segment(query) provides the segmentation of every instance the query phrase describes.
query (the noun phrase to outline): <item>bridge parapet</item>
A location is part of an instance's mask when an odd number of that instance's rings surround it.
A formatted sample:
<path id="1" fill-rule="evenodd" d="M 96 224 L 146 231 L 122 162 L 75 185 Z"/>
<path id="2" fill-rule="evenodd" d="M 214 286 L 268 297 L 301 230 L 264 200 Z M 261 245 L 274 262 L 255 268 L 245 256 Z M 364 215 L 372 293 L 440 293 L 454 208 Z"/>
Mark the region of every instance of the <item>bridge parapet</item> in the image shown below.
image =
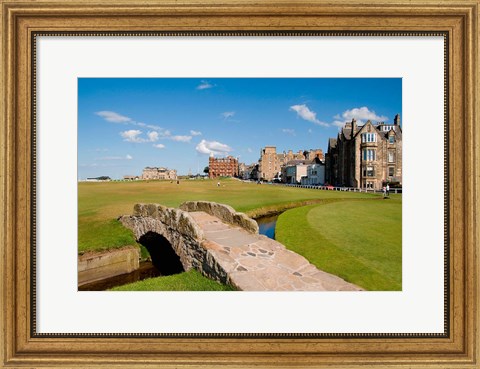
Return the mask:
<path id="1" fill-rule="evenodd" d="M 158 204 L 139 204 L 134 204 L 134 216 L 141 217 L 147 217 L 152 218 L 161 222 L 168 227 L 181 234 L 200 241 L 204 238 L 204 234 L 202 230 L 193 219 L 188 212 L 180 209 L 171 208 Z M 140 235 L 135 235 L 139 238 Z"/>
<path id="2" fill-rule="evenodd" d="M 123 225 L 133 231 L 137 241 L 147 246 L 153 234 L 157 234 L 165 239 L 155 240 L 151 247 L 171 247 L 185 270 L 194 268 L 206 276 L 222 283 L 228 283 L 239 290 L 260 291 L 296 290 L 301 291 L 344 290 L 355 291 L 361 288 L 318 269 L 302 256 L 288 250 L 278 242 L 258 234 L 258 225 L 245 215 L 226 205 L 203 201 L 192 201 L 181 204 L 181 209 L 170 208 L 156 204 L 135 204 L 134 215 L 119 217 Z"/>
<path id="3" fill-rule="evenodd" d="M 201 211 L 218 218 L 224 222 L 232 225 L 240 227 L 251 233 L 255 234 L 259 233 L 258 223 L 243 213 L 237 212 L 232 207 L 228 205 L 205 201 L 188 201 L 180 204 L 180 209 L 189 212 L 194 212 Z"/>

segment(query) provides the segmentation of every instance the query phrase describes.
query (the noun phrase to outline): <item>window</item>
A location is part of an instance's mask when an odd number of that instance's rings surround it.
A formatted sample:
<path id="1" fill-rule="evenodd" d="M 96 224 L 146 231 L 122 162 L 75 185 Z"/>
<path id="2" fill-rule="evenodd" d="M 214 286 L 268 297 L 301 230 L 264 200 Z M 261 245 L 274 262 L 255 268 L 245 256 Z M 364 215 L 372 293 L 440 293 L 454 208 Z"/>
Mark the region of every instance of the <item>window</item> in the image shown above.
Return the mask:
<path id="1" fill-rule="evenodd" d="M 363 152 L 363 160 L 366 161 L 374 161 L 376 156 L 375 154 L 375 150 L 371 149 L 364 149 Z"/>
<path id="2" fill-rule="evenodd" d="M 376 134 L 374 133 L 366 133 L 362 134 L 362 141 L 363 143 L 368 142 L 376 142 Z"/>
<path id="3" fill-rule="evenodd" d="M 390 177 L 394 176 L 394 167 L 389 167 L 388 170 L 388 174 Z"/>
<path id="4" fill-rule="evenodd" d="M 395 142 L 395 136 L 391 135 L 390 137 L 389 135 L 389 142 L 390 144 L 394 144 Z"/>
<path id="5" fill-rule="evenodd" d="M 367 166 L 366 169 L 366 176 L 369 177 L 373 177 L 375 175 L 374 171 L 374 167 L 372 166 Z"/>
<path id="6" fill-rule="evenodd" d="M 389 151 L 388 154 L 388 161 L 389 163 L 393 163 L 395 160 L 395 152 L 393 151 Z"/>

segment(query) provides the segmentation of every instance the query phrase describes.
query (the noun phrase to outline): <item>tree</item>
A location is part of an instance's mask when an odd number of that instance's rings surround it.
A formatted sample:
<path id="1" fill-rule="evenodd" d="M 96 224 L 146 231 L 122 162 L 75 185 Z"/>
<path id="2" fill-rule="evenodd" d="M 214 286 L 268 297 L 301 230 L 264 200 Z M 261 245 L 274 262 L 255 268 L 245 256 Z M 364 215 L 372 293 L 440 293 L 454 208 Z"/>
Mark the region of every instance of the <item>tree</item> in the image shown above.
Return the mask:
<path id="1" fill-rule="evenodd" d="M 205 174 L 209 174 L 209 168 L 210 167 L 206 166 L 203 171 Z"/>

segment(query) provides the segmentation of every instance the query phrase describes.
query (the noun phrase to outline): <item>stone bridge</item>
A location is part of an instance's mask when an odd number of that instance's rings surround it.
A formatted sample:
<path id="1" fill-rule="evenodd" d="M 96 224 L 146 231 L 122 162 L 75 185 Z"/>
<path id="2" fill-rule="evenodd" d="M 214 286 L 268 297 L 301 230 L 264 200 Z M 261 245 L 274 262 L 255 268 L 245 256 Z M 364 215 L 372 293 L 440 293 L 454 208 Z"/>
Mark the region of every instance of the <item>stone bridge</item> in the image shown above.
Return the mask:
<path id="1" fill-rule="evenodd" d="M 202 201 L 184 202 L 179 209 L 171 208 L 156 204 L 135 204 L 133 215 L 119 217 L 123 225 L 133 230 L 136 240 L 149 250 L 153 262 L 163 275 L 176 273 L 194 268 L 206 276 L 222 283 L 231 285 L 239 290 L 256 291 L 331 291 L 344 290 L 348 291 L 361 290 L 358 286 L 349 283 L 338 277 L 319 270 L 303 257 L 287 249 L 281 243 L 258 234 L 258 225 L 254 220 L 226 205 Z"/>

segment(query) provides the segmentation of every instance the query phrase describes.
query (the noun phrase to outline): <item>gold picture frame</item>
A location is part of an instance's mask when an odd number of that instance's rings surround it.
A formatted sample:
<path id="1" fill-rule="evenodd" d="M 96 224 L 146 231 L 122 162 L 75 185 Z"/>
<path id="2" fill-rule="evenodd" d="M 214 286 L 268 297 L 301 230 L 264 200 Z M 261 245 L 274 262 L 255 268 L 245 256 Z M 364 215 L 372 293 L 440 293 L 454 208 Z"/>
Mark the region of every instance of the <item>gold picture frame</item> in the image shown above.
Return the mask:
<path id="1" fill-rule="evenodd" d="M 479 1 L 392 1 L 382 0 L 365 3 L 351 0 L 331 2 L 326 0 L 286 1 L 188 0 L 184 2 L 166 1 L 122 1 L 0 0 L 2 21 L 1 54 L 2 63 L 0 144 L 1 246 L 0 272 L 1 278 L 0 316 L 1 364 L 5 367 L 160 367 L 164 368 L 211 367 L 360 367 L 364 366 L 403 367 L 477 368 L 480 357 L 479 281 L 480 227 L 477 214 L 479 204 L 480 126 L 478 122 Z M 429 33 L 444 34 L 446 38 L 447 90 L 445 110 L 449 126 L 447 141 L 448 193 L 446 197 L 448 210 L 446 257 L 446 333 L 438 335 L 325 335 L 273 335 L 251 334 L 241 337 L 232 333 L 206 336 L 192 334 L 155 336 L 136 334 L 121 336 L 106 334 L 35 334 L 35 302 L 35 248 L 31 247 L 35 234 L 35 190 L 35 135 L 32 123 L 36 106 L 34 83 L 34 39 L 37 34 L 53 33 L 61 35 L 116 34 L 140 35 L 150 31 L 192 35 L 204 32 L 220 35 L 247 31 L 259 33 L 338 32 L 345 34 L 388 34 L 423 35 Z"/>

